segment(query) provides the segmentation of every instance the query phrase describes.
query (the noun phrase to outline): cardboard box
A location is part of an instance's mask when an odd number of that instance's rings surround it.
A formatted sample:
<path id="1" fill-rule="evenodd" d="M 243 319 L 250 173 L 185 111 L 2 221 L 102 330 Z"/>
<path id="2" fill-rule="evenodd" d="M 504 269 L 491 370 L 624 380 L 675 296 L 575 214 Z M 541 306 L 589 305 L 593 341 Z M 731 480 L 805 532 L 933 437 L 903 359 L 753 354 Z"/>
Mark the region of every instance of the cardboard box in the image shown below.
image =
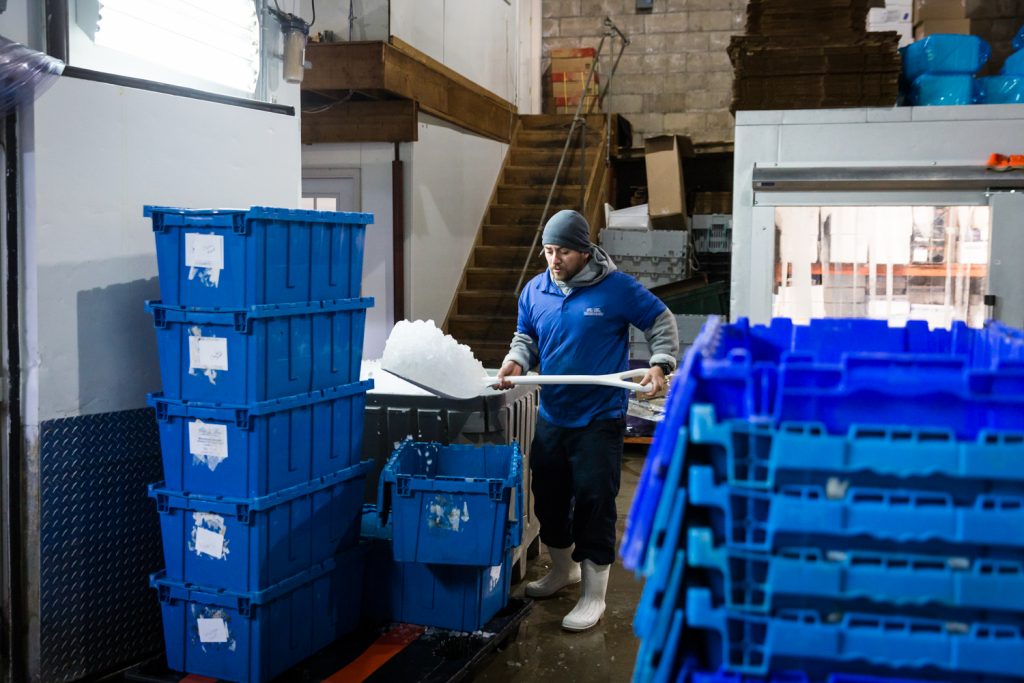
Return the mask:
<path id="1" fill-rule="evenodd" d="M 559 97 L 554 97 L 553 102 L 556 114 L 574 114 L 582 96 Z M 597 95 L 586 95 L 583 99 L 582 113 L 591 113 L 600 112 Z"/>
<path id="2" fill-rule="evenodd" d="M 660 228 L 678 229 L 685 226 L 686 212 L 686 200 L 682 161 L 684 155 L 693 156 L 692 142 L 686 136 L 664 135 L 645 139 L 645 163 L 648 187 L 649 213 L 652 219 L 652 227 Z"/>
<path id="3" fill-rule="evenodd" d="M 900 36 L 899 47 L 905 47 L 914 41 L 912 24 L 909 22 L 898 22 L 894 23 L 868 24 L 868 31 L 873 32 L 881 32 L 896 31 Z"/>
<path id="4" fill-rule="evenodd" d="M 596 48 L 569 48 L 553 49 L 549 52 L 549 56 L 552 60 L 559 59 L 564 59 L 579 58 L 583 57 L 593 59 L 596 55 Z"/>
<path id="5" fill-rule="evenodd" d="M 867 22 L 869 27 L 875 24 L 911 23 L 911 7 L 904 7 L 900 8 L 892 7 L 874 8 L 869 10 Z M 872 31 L 878 29 L 868 29 Z"/>
<path id="6" fill-rule="evenodd" d="M 587 88 L 583 88 L 587 84 L 585 80 L 552 81 L 552 93 L 554 97 L 559 98 L 577 97 L 585 94 L 594 95 L 599 94 L 600 88 L 599 84 L 592 80 Z"/>
<path id="7" fill-rule="evenodd" d="M 966 19 L 966 0 L 915 0 L 914 9 L 914 23 L 937 19 Z"/>
<path id="8" fill-rule="evenodd" d="M 914 39 L 917 40 L 929 35 L 940 34 L 954 34 L 971 35 L 971 23 L 969 19 L 934 19 L 921 22 L 914 25 Z"/>
<path id="9" fill-rule="evenodd" d="M 588 73 L 594 61 L 594 58 L 576 58 L 572 59 L 551 59 L 551 69 L 552 73 L 572 73 L 577 72 Z"/>

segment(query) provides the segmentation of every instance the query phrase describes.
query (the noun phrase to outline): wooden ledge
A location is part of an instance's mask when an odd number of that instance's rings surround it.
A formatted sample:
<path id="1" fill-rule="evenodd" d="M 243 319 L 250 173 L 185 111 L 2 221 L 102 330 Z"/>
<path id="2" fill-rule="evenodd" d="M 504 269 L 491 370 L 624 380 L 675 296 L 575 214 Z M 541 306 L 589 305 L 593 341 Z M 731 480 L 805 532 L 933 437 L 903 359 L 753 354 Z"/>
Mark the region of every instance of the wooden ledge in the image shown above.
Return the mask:
<path id="1" fill-rule="evenodd" d="M 386 100 L 410 100 L 421 110 L 477 134 L 506 143 L 510 143 L 517 114 L 515 106 L 393 36 L 389 42 L 310 43 L 305 54 L 313 67 L 306 72 L 301 89 L 339 100 L 353 91 L 372 94 Z M 368 108 L 346 108 L 349 102 L 303 115 L 303 142 L 328 142 L 369 141 L 364 136 L 372 133 L 378 112 Z M 403 141 L 395 138 L 408 135 L 408 121 L 403 119 L 380 134 L 391 136 L 379 141 Z M 388 111 L 394 120 L 409 115 L 409 111 L 393 108 Z M 359 117 L 366 119 L 346 126 L 346 121 Z"/>

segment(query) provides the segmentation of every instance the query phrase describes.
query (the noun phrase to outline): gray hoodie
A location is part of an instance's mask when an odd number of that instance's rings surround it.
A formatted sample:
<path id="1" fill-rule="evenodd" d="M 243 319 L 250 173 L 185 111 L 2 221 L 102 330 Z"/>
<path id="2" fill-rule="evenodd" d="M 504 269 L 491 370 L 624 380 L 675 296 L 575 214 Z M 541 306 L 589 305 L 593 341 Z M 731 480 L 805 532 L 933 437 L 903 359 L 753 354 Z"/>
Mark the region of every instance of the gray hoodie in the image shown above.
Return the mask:
<path id="1" fill-rule="evenodd" d="M 643 332 L 651 353 L 650 365 L 667 364 L 674 370 L 677 364 L 676 358 L 679 352 L 679 337 L 674 315 L 667 309 L 659 315 L 651 326 Z M 574 288 L 590 286 L 600 282 L 617 269 L 609 254 L 599 246 L 592 245 L 590 251 L 591 257 L 579 273 L 567 282 L 552 279 L 566 297 Z M 513 361 L 520 365 L 525 372 L 535 367 L 539 361 L 539 351 L 536 340 L 526 334 L 517 331 L 514 335 L 508 353 L 503 362 Z M 550 278 L 550 270 L 544 273 Z"/>

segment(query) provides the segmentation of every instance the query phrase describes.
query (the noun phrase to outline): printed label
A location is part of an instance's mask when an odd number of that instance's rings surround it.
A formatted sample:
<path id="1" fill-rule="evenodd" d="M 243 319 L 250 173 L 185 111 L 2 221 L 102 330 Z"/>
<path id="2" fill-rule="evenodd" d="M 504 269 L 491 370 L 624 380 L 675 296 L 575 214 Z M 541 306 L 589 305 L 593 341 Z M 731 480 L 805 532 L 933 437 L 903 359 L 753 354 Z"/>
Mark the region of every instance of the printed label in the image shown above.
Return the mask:
<path id="1" fill-rule="evenodd" d="M 228 457 L 227 426 L 220 424 L 207 424 L 198 419 L 189 423 L 189 449 L 195 460 L 205 463 L 213 470 L 224 460 Z"/>
<path id="2" fill-rule="evenodd" d="M 213 234 L 185 233 L 185 265 L 192 268 L 204 268 L 218 271 L 224 269 L 224 236 Z"/>
<path id="3" fill-rule="evenodd" d="M 197 620 L 198 631 L 200 641 L 204 643 L 226 643 L 229 636 L 228 629 L 225 620 L 221 618 L 207 618 L 199 617 Z"/>
<path id="4" fill-rule="evenodd" d="M 201 527 L 195 529 L 195 551 L 200 554 L 205 554 L 217 559 L 222 559 L 224 555 L 224 536 L 217 532 Z"/>
<path id="5" fill-rule="evenodd" d="M 217 370 L 228 371 L 228 365 L 227 338 L 189 336 L 189 347 L 190 369 Z"/>

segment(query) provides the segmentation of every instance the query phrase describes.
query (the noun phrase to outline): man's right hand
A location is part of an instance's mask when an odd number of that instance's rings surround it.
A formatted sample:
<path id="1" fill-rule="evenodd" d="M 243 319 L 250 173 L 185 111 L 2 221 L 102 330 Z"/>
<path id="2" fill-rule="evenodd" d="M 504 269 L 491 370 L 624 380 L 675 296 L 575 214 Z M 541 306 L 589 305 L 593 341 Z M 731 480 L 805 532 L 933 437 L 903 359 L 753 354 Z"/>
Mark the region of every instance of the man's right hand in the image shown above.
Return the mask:
<path id="1" fill-rule="evenodd" d="M 512 389 L 515 385 L 511 382 L 505 380 L 505 377 L 523 375 L 523 369 L 517 362 L 509 360 L 500 369 L 497 375 L 498 382 L 491 386 L 498 389 Z"/>

